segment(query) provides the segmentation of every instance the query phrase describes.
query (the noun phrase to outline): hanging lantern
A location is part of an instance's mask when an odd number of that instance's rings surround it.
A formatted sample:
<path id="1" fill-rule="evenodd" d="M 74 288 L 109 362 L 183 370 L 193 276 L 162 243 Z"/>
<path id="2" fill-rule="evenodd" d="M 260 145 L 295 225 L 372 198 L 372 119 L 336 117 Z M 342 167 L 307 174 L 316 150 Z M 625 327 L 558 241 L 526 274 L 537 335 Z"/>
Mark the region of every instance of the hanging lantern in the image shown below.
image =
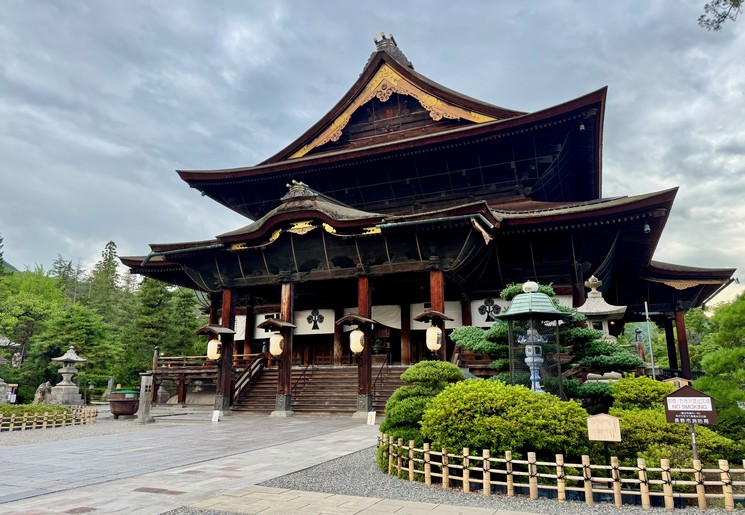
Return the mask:
<path id="1" fill-rule="evenodd" d="M 284 337 L 279 333 L 273 333 L 270 337 L 269 351 L 271 355 L 277 357 L 281 355 L 283 351 L 284 343 Z"/>
<path id="2" fill-rule="evenodd" d="M 351 351 L 355 354 L 361 353 L 364 349 L 365 341 L 365 337 L 364 332 L 359 329 L 356 329 L 350 332 L 350 347 Z"/>
<path id="3" fill-rule="evenodd" d="M 442 330 L 438 327 L 433 325 L 429 327 L 426 331 L 426 345 L 429 350 L 433 351 L 437 351 L 441 348 L 442 342 Z"/>
<path id="4" fill-rule="evenodd" d="M 221 342 L 218 338 L 213 338 L 208 342 L 207 351 L 207 358 L 210 360 L 216 360 L 220 358 L 221 354 Z"/>

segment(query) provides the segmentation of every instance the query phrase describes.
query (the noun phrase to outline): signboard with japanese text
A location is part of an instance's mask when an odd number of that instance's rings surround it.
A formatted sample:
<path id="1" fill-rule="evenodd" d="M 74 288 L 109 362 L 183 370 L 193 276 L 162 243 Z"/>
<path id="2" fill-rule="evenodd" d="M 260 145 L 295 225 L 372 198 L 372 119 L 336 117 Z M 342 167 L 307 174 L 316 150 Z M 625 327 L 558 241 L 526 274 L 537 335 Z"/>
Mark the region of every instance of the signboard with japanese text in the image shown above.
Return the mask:
<path id="1" fill-rule="evenodd" d="M 665 397 L 665 406 L 666 420 L 670 423 L 703 424 L 712 425 L 717 423 L 716 412 L 713 400 L 710 396 L 689 386 L 684 386 Z"/>
<path id="2" fill-rule="evenodd" d="M 605 414 L 599 414 L 588 417 L 587 421 L 588 431 L 588 439 L 592 441 L 621 442 L 620 422 L 620 418 Z"/>

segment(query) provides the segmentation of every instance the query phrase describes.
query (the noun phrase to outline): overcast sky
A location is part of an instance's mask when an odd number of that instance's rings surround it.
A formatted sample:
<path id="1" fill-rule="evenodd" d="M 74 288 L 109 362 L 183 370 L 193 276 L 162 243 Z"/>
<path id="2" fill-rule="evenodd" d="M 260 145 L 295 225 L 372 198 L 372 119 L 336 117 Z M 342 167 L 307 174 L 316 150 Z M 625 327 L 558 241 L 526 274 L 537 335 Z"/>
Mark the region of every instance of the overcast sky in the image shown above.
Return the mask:
<path id="1" fill-rule="evenodd" d="M 210 169 L 253 165 L 281 149 L 326 113 L 355 81 L 374 48 L 373 37 L 391 32 L 417 71 L 450 88 L 497 105 L 525 111 L 540 110 L 608 85 L 603 154 L 603 196 L 639 194 L 679 186 L 680 191 L 654 259 L 693 266 L 738 268 L 737 275 L 745 280 L 745 157 L 745 19 L 726 25 L 721 33 L 707 32 L 696 24 L 705 0 L 680 2 L 642 0 L 623 2 L 548 0 L 540 2 L 470 1 L 353 2 L 348 0 L 219 2 L 177 1 L 2 1 L 0 20 L 0 226 L 6 260 L 17 267 L 50 266 L 57 254 L 90 268 L 109 239 L 116 241 L 120 255 L 146 255 L 149 243 L 208 239 L 243 225 L 247 222 L 180 181 L 174 169 Z"/>

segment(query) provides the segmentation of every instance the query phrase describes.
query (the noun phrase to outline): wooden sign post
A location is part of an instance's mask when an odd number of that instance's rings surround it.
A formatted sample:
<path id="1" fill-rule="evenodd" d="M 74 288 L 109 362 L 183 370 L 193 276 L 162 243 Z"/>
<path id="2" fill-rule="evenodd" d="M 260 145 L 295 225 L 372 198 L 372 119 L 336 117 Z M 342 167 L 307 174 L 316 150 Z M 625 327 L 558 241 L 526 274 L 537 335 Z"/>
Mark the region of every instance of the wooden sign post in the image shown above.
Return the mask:
<path id="1" fill-rule="evenodd" d="M 587 420 L 588 434 L 588 439 L 592 441 L 604 441 L 604 454 L 606 467 L 609 463 L 608 442 L 621 442 L 620 419 L 617 417 L 605 414 L 599 414 L 597 415 L 589 416 Z"/>
<path id="2" fill-rule="evenodd" d="M 665 407 L 666 419 L 668 423 L 687 423 L 690 429 L 692 444 L 693 456 L 694 460 L 698 460 L 698 452 L 694 424 L 703 424 L 712 425 L 717 423 L 716 412 L 713 400 L 710 396 L 689 386 L 684 386 L 665 397 Z"/>

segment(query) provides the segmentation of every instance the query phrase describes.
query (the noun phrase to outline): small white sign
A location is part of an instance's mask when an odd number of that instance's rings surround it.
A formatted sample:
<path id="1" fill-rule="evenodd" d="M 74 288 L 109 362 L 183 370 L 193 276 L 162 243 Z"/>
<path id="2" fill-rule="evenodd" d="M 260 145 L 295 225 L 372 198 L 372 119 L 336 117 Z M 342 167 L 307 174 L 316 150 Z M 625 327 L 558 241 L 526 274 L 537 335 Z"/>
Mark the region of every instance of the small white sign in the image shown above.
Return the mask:
<path id="1" fill-rule="evenodd" d="M 219 422 L 220 418 L 220 410 L 214 410 L 212 416 L 212 422 Z"/>
<path id="2" fill-rule="evenodd" d="M 620 422 L 620 418 L 604 414 L 600 414 L 588 417 L 587 421 L 588 431 L 588 439 L 594 441 L 602 441 L 621 442 Z"/>
<path id="3" fill-rule="evenodd" d="M 710 397 L 666 397 L 668 410 L 677 411 L 714 411 Z"/>
<path id="4" fill-rule="evenodd" d="M 368 425 L 375 425 L 376 419 L 376 411 L 370 411 L 369 413 L 368 411 L 367 424 Z"/>

